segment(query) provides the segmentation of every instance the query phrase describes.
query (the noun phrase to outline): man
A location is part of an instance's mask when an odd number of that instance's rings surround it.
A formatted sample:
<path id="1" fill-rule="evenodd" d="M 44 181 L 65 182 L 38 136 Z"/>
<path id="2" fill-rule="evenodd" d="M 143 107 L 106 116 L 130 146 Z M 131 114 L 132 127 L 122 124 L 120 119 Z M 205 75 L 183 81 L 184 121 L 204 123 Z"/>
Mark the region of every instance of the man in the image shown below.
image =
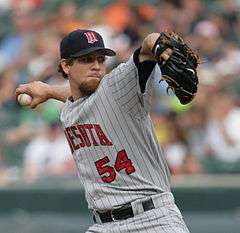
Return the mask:
<path id="1" fill-rule="evenodd" d="M 54 98 L 65 102 L 61 115 L 65 134 L 68 141 L 78 168 L 78 172 L 86 192 L 86 198 L 95 224 L 86 232 L 164 232 L 184 233 L 189 232 L 175 203 L 169 184 L 169 171 L 163 154 L 155 136 L 154 131 L 149 115 L 151 104 L 151 94 L 153 87 L 153 69 L 159 60 L 163 66 L 172 57 L 173 49 L 164 47 L 159 55 L 158 47 L 159 33 L 152 33 L 145 38 L 141 46 L 126 63 L 121 64 L 110 73 L 105 75 L 105 56 L 114 56 L 115 52 L 105 47 L 101 36 L 94 31 L 86 30 L 77 30 L 72 32 L 61 41 L 60 50 L 61 59 L 58 70 L 69 80 L 69 86 L 50 86 L 41 82 L 37 82 L 21 85 L 16 89 L 16 94 L 25 93 L 33 96 L 32 109 L 49 98 Z M 195 73 L 191 69 L 189 73 Z"/>

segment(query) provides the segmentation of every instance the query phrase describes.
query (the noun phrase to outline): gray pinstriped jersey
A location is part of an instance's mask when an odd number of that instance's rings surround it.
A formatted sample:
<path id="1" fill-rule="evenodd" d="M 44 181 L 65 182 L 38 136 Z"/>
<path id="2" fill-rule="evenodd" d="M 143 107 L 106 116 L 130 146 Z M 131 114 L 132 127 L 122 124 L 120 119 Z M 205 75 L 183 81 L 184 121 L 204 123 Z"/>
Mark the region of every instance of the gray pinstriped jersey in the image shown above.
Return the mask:
<path id="1" fill-rule="evenodd" d="M 125 63 L 121 64 L 110 73 L 103 78 L 97 90 L 91 95 L 87 97 L 81 98 L 74 102 L 67 100 L 62 110 L 61 117 L 65 130 L 64 131 L 73 153 L 78 169 L 79 176 L 85 189 L 87 202 L 90 209 L 104 210 L 151 195 L 170 190 L 169 183 L 169 173 L 168 168 L 160 147 L 155 137 L 152 123 L 149 114 L 151 103 L 151 94 L 153 87 L 153 72 L 148 79 L 145 92 L 141 94 L 138 77 L 138 72 L 132 57 Z"/>

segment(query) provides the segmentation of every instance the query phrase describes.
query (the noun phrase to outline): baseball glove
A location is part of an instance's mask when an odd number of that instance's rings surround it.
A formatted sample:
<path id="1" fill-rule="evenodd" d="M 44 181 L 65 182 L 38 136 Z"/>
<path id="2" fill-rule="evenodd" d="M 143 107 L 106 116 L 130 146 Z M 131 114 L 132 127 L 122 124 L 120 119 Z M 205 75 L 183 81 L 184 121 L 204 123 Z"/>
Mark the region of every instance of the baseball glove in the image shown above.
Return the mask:
<path id="1" fill-rule="evenodd" d="M 181 104 L 187 104 L 192 101 L 197 91 L 198 80 L 197 73 L 196 69 L 199 63 L 199 57 L 192 50 L 183 40 L 180 36 L 173 32 L 168 33 L 162 32 L 156 42 L 152 50 L 160 67 L 162 75 L 161 80 L 165 80 L 168 84 L 168 89 L 166 90 L 172 89 L 179 100 Z M 168 48 L 172 49 L 172 53 L 169 58 L 170 59 L 164 60 L 160 55 Z"/>

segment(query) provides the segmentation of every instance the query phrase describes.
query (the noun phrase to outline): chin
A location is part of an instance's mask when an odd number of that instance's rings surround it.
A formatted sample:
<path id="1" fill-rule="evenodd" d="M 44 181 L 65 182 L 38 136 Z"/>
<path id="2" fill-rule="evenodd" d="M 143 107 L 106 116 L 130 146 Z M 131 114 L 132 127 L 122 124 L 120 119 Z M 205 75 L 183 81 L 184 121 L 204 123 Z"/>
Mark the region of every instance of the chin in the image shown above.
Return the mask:
<path id="1" fill-rule="evenodd" d="M 101 80 L 96 78 L 94 79 L 89 80 L 86 82 L 82 83 L 80 87 L 79 88 L 79 89 L 84 96 L 90 95 L 95 92 L 99 85 Z"/>

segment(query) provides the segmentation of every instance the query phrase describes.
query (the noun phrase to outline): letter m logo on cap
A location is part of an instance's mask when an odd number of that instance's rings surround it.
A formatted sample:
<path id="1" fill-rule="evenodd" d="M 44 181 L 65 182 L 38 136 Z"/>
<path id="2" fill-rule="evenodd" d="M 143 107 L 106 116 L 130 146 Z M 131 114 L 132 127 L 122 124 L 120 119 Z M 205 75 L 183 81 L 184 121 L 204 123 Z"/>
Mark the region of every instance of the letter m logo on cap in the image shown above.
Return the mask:
<path id="1" fill-rule="evenodd" d="M 93 43 L 98 41 L 98 40 L 95 33 L 93 32 L 87 32 L 83 34 L 86 36 L 86 37 L 88 41 L 88 43 L 93 44 Z"/>

